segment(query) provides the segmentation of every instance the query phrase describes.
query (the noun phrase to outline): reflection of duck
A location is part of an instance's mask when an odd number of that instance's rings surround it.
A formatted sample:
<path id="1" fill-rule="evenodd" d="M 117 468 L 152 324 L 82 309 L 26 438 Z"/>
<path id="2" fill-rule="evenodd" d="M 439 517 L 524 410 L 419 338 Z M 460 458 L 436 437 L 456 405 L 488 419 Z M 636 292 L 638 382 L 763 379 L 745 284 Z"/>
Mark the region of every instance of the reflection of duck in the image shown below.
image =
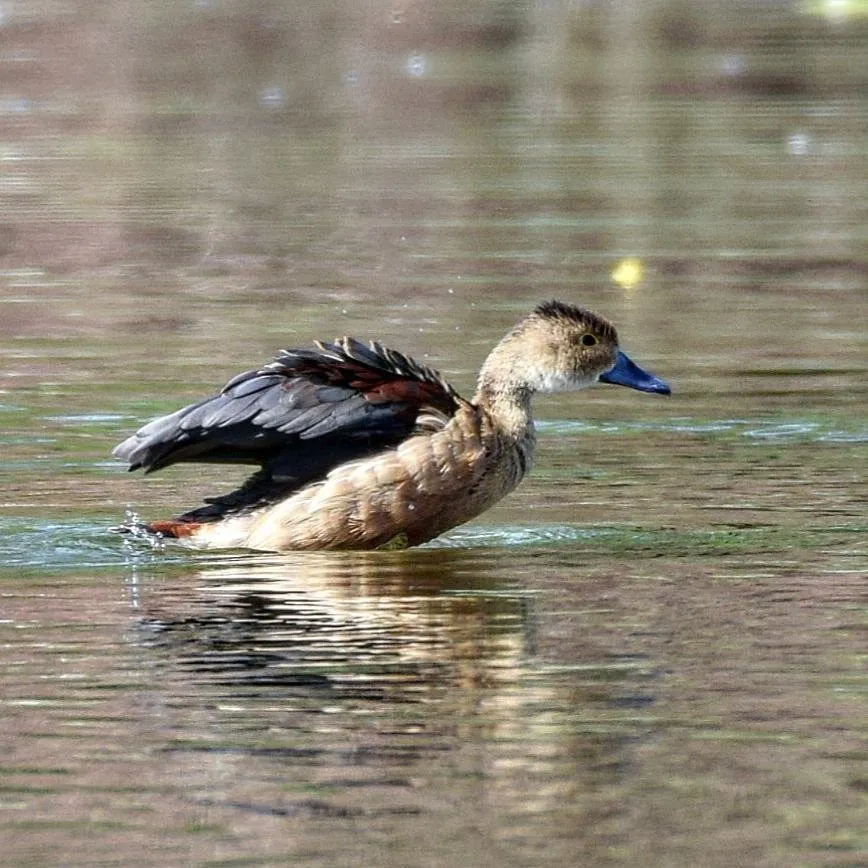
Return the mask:
<path id="1" fill-rule="evenodd" d="M 114 449 L 114 455 L 147 472 L 181 461 L 259 464 L 260 468 L 239 489 L 175 519 L 150 523 L 143 530 L 209 547 L 244 547 L 263 550 L 364 549 L 416 546 L 476 516 L 514 489 L 530 466 L 535 441 L 531 405 L 533 393 L 581 389 L 600 381 L 667 395 L 666 383 L 639 368 L 619 348 L 614 326 L 592 312 L 556 301 L 540 305 L 500 341 L 483 364 L 474 401 L 463 400 L 439 373 L 377 343 L 363 344 L 352 338 L 282 352 L 276 361 L 233 378 L 219 394 L 149 423 Z"/>
<path id="2" fill-rule="evenodd" d="M 535 642 L 534 596 L 523 588 L 502 584 L 503 565 L 495 555 L 434 548 L 413 553 L 340 552 L 252 554 L 242 558 L 204 555 L 195 562 L 195 572 L 161 577 L 158 583 L 143 581 L 136 584 L 136 607 L 142 641 L 172 649 L 174 658 L 189 667 L 206 670 L 239 684 L 305 682 L 313 694 L 322 686 L 338 689 L 363 671 L 368 688 L 395 694 L 443 687 L 442 678 L 489 683 L 512 677 Z"/>

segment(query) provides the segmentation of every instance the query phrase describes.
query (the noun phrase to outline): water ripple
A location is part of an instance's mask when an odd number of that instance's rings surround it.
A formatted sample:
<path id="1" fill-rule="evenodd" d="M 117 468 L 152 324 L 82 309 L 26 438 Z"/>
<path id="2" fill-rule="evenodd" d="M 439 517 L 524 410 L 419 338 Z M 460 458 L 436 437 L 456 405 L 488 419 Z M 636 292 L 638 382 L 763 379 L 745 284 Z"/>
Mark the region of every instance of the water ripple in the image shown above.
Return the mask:
<path id="1" fill-rule="evenodd" d="M 868 427 L 858 427 L 851 429 L 835 426 L 816 420 L 791 420 L 784 422 L 777 420 L 723 419 L 718 420 L 677 419 L 631 422 L 591 422 L 575 420 L 544 420 L 536 422 L 539 432 L 552 435 L 579 435 L 598 434 L 635 435 L 655 432 L 706 435 L 739 436 L 762 442 L 790 442 L 794 441 L 855 443 L 868 442 Z"/>

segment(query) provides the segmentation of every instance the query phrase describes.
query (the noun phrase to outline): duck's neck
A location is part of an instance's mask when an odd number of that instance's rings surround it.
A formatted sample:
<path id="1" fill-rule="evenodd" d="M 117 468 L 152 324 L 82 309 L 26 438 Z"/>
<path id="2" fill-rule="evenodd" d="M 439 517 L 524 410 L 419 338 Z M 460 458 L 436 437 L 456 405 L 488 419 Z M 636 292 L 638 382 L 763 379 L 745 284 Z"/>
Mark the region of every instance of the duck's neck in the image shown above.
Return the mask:
<path id="1" fill-rule="evenodd" d="M 481 376 L 473 402 L 474 404 L 485 410 L 499 431 L 504 435 L 532 449 L 535 437 L 531 405 L 532 391 L 526 384 L 502 379 L 493 380 Z"/>

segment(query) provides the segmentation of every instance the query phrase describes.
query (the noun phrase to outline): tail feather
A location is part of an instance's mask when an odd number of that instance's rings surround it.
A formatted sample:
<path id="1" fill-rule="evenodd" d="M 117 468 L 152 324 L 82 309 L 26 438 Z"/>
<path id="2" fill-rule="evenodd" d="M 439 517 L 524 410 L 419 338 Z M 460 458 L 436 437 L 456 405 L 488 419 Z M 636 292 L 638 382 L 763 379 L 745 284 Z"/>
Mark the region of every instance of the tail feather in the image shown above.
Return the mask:
<path id="1" fill-rule="evenodd" d="M 195 535 L 201 526 L 201 523 L 176 519 L 171 519 L 167 520 L 160 520 L 152 522 L 147 525 L 147 529 L 152 533 L 159 535 L 165 538 L 170 538 L 181 539 Z"/>
<path id="2" fill-rule="evenodd" d="M 201 523 L 176 519 L 171 519 L 146 523 L 135 521 L 109 528 L 113 532 L 142 538 L 181 539 L 194 536 L 201 526 Z"/>

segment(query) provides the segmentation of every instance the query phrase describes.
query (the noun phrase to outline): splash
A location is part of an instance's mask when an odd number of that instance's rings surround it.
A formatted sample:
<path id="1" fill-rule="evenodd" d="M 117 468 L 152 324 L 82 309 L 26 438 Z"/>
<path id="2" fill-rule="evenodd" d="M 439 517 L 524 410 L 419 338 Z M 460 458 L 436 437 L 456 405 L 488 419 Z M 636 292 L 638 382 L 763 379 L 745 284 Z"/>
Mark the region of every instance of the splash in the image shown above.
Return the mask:
<path id="1" fill-rule="evenodd" d="M 140 553 L 142 541 L 153 551 L 164 551 L 166 543 L 163 535 L 153 533 L 143 521 L 140 516 L 131 506 L 127 504 L 123 523 L 110 528 L 111 532 L 119 533 L 124 535 L 123 545 L 125 553 L 134 556 Z"/>

